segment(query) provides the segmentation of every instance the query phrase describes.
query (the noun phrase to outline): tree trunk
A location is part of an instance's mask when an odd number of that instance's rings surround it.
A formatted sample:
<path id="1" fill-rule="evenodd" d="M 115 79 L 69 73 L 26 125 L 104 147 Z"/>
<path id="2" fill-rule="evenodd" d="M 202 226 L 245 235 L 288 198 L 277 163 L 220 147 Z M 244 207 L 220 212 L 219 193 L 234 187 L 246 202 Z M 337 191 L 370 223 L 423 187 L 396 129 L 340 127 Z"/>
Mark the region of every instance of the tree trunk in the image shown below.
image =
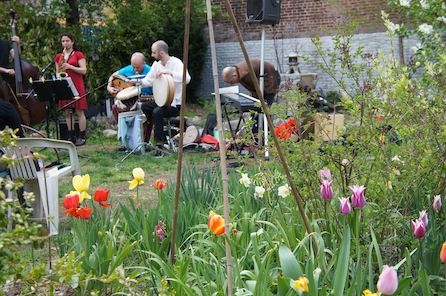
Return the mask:
<path id="1" fill-rule="evenodd" d="M 67 18 L 67 24 L 70 26 L 74 25 L 78 25 L 80 20 L 79 11 L 78 1 L 76 0 L 66 0 L 67 3 L 69 7 L 70 8 L 68 17 Z"/>

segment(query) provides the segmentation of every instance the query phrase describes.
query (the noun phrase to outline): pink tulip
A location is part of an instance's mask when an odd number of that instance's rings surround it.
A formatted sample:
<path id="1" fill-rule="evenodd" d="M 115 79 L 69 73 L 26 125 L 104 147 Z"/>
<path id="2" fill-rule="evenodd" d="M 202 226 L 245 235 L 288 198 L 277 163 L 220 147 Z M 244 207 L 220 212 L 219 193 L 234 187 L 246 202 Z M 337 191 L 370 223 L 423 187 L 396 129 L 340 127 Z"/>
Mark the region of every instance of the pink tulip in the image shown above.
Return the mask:
<path id="1" fill-rule="evenodd" d="M 323 180 L 321 185 L 320 186 L 320 192 L 321 198 L 325 200 L 329 200 L 333 198 L 333 196 L 332 181 L 324 180 Z"/>
<path id="2" fill-rule="evenodd" d="M 411 222 L 411 223 L 413 234 L 416 238 L 422 238 L 425 236 L 426 232 L 426 227 L 422 220 L 421 219 L 417 219 Z"/>
<path id="3" fill-rule="evenodd" d="M 319 171 L 319 173 L 320 181 L 323 182 L 324 180 L 331 181 L 332 181 L 332 178 L 330 170 L 328 168 L 324 167 L 323 169 Z"/>
<path id="4" fill-rule="evenodd" d="M 434 195 L 433 207 L 434 211 L 438 213 L 441 209 L 442 205 L 441 195 L 436 195 L 435 197 Z"/>
<path id="5" fill-rule="evenodd" d="M 378 280 L 377 284 L 377 288 L 379 292 L 380 292 L 384 295 L 391 295 L 395 293 L 398 287 L 398 278 L 396 270 L 392 267 L 390 267 L 386 265 L 384 265 L 381 273 Z"/>
<path id="6" fill-rule="evenodd" d="M 363 208 L 366 202 L 365 197 L 365 189 L 367 188 L 362 185 L 361 186 L 355 185 L 349 187 L 352 192 L 351 201 L 352 199 L 352 207 L 355 208 Z"/>
<path id="7" fill-rule="evenodd" d="M 427 229 L 428 223 L 428 216 L 426 211 L 424 210 L 420 212 L 419 213 L 419 220 L 421 220 Z"/>
<path id="8" fill-rule="evenodd" d="M 340 210 L 341 214 L 346 215 L 347 215 L 352 212 L 352 208 L 351 206 L 348 198 L 340 198 Z"/>

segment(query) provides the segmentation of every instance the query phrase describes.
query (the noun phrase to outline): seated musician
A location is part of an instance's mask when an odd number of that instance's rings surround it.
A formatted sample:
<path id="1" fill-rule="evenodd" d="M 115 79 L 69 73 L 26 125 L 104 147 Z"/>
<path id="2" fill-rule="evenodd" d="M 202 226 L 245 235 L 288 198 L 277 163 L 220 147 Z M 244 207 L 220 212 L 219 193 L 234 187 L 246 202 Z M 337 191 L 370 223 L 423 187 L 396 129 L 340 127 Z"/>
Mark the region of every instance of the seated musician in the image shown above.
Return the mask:
<path id="1" fill-rule="evenodd" d="M 170 106 L 160 107 L 153 101 L 144 102 L 141 107 L 149 121 L 153 123 L 154 127 L 154 136 L 157 146 L 162 146 L 166 139 L 164 132 L 164 118 L 178 116 L 181 108 L 183 69 L 183 62 L 178 58 L 169 55 L 169 48 L 166 42 L 162 40 L 158 40 L 151 45 L 151 56 L 156 60 L 153 64 L 151 70 L 141 82 L 143 87 L 153 85 L 154 80 L 164 74 L 172 76 L 174 84 L 174 97 Z M 186 73 L 186 83 L 189 83 L 191 78 L 187 70 Z M 162 157 L 163 155 L 161 151 L 157 150 L 156 152 L 158 157 Z"/>
<path id="2" fill-rule="evenodd" d="M 239 63 L 225 68 L 224 68 L 222 72 L 222 77 L 225 82 L 231 84 L 239 83 L 249 91 L 250 91 L 252 96 L 257 98 L 257 96 L 254 85 L 250 78 L 247 62 L 243 61 Z M 264 62 L 264 98 L 268 105 L 270 107 L 274 101 L 275 96 L 279 89 L 280 79 L 279 73 L 276 70 L 274 65 L 268 62 Z M 261 61 L 257 59 L 252 59 L 251 62 L 253 69 L 258 80 L 260 77 L 260 65 Z"/>
<path id="3" fill-rule="evenodd" d="M 108 80 L 107 90 L 114 98 L 122 90 L 119 86 L 118 83 L 114 83 L 115 79 L 120 79 L 119 77 L 127 78 L 138 75 L 147 75 L 150 71 L 151 67 L 145 63 L 145 57 L 143 53 L 139 52 L 135 52 L 131 57 L 131 64 L 127 66 L 122 68 L 111 75 Z M 126 100 L 115 100 L 115 103 L 112 107 L 112 111 L 116 121 L 118 120 L 118 113 L 129 111 L 133 107 L 136 102 L 138 98 L 134 97 Z M 152 87 L 142 87 L 141 90 L 141 96 L 147 96 L 152 94 Z"/>

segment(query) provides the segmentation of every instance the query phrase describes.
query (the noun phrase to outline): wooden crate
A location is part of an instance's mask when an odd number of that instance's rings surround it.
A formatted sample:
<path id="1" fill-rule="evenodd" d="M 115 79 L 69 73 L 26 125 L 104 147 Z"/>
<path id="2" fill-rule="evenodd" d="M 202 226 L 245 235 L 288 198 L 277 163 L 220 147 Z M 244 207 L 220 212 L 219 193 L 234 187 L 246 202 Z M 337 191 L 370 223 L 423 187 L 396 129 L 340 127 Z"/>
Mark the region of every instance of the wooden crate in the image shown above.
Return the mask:
<path id="1" fill-rule="evenodd" d="M 337 114 L 321 113 L 316 113 L 313 118 L 314 120 L 314 137 L 318 140 L 329 141 L 338 139 L 342 134 L 344 126 L 344 114 L 336 113 Z"/>

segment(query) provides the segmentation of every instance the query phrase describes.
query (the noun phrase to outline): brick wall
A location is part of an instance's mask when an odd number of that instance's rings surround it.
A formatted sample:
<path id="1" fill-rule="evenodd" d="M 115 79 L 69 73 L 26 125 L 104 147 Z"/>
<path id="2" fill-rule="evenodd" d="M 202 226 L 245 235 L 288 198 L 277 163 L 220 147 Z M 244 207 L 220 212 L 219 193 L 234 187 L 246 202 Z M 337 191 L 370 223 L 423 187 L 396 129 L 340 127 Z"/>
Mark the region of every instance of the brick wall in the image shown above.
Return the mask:
<path id="1" fill-rule="evenodd" d="M 358 33 L 379 32 L 384 30 L 381 19 L 381 10 L 388 10 L 385 0 L 281 0 L 281 16 L 280 23 L 273 28 L 268 26 L 267 34 L 274 35 L 278 38 L 291 38 L 311 36 L 315 34 L 326 35 L 331 35 L 340 25 L 349 23 L 354 20 L 359 24 Z M 253 23 L 245 23 L 246 16 L 247 0 L 231 0 L 232 7 L 244 39 L 247 40 L 255 40 L 260 38 L 261 32 L 260 25 Z M 214 29 L 216 37 L 216 42 L 235 41 L 235 35 L 229 18 L 223 15 L 214 18 Z M 222 12 L 226 14 L 225 0 L 214 0 L 213 4 L 219 6 Z"/>
<path id="2" fill-rule="evenodd" d="M 302 73 L 307 73 L 312 72 L 318 74 L 316 89 L 326 91 L 339 89 L 336 81 L 327 74 L 319 70 L 314 62 L 322 62 L 321 58 L 316 54 L 314 45 L 309 37 L 302 37 L 300 38 L 287 38 L 274 41 L 270 39 L 265 40 L 265 45 L 264 60 L 274 64 L 283 74 L 288 68 L 287 64 L 288 54 L 292 51 L 297 52 L 301 58 L 299 60 L 299 67 Z M 352 45 L 353 49 L 363 47 L 365 52 L 375 54 L 379 51 L 388 55 L 393 55 L 398 58 L 398 39 L 389 37 L 386 32 L 378 32 L 374 33 L 364 33 L 356 34 L 352 40 Z M 217 58 L 217 64 L 219 76 L 224 67 L 234 64 L 243 60 L 244 58 L 238 42 L 221 42 L 216 44 Z M 197 78 L 201 81 L 199 90 L 195 94 L 195 95 L 209 98 L 214 89 L 210 48 L 208 48 L 206 55 L 201 77 Z M 260 40 L 253 40 L 245 42 L 250 58 L 260 58 L 260 50 L 261 44 Z M 413 53 L 412 47 L 418 42 L 415 38 L 409 38 L 404 40 L 404 53 L 406 62 Z M 333 49 L 333 41 L 332 36 L 325 36 L 320 38 L 324 49 L 329 50 Z M 219 77 L 219 83 L 220 87 L 229 86 Z M 305 57 L 311 61 L 305 61 L 302 57 Z"/>

